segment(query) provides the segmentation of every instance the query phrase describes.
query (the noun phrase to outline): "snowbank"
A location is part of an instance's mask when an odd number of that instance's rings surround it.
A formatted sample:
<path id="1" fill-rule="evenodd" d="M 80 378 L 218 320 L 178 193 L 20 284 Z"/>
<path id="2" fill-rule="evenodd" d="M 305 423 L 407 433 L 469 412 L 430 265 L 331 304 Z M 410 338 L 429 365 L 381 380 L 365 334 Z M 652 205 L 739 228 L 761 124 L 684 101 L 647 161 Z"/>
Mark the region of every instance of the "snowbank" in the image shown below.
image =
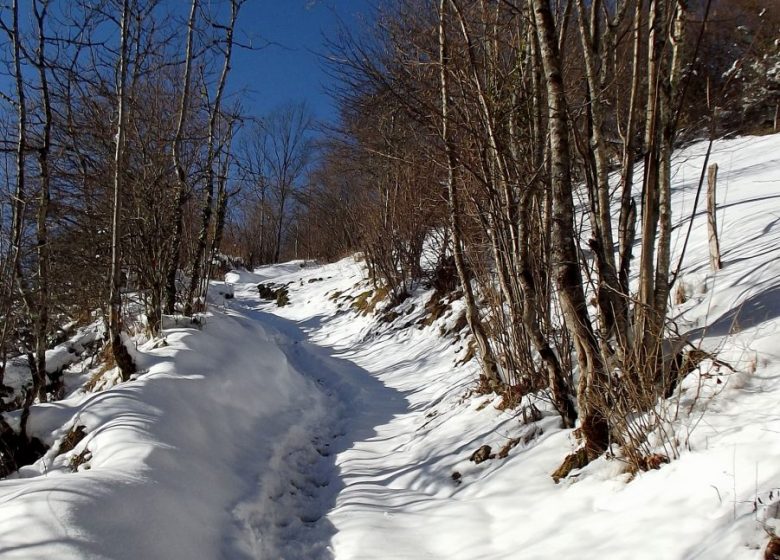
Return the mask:
<path id="1" fill-rule="evenodd" d="M 142 374 L 138 379 L 102 392 L 36 407 L 31 418 L 32 433 L 40 434 L 53 424 L 65 426 L 54 436 L 62 436 L 72 427 L 85 425 L 87 435 L 72 451 L 55 458 L 57 445 L 42 461 L 23 469 L 15 480 L 0 481 L 1 554 L 3 558 L 61 557 L 66 558 L 194 558 L 241 557 L 245 538 L 232 508 L 247 494 L 254 492 L 259 477 L 287 476 L 273 469 L 286 448 L 306 444 L 306 426 L 328 419 L 325 397 L 316 384 L 295 369 L 279 346 L 280 334 L 237 312 L 211 314 L 203 331 L 176 328 L 167 333 L 167 346 L 153 350 L 140 348 Z M 81 455 L 88 459 L 74 474 L 70 468 L 72 458 Z"/>

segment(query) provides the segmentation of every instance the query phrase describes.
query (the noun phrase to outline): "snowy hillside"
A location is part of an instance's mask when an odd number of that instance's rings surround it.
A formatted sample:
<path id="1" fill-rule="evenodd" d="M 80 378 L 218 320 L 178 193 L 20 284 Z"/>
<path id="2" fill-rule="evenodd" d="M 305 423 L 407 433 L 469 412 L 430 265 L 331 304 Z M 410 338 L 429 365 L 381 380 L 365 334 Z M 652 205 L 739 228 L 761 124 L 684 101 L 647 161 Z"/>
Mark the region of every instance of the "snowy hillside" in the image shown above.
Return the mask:
<path id="1" fill-rule="evenodd" d="M 500 397 L 475 393 L 478 366 L 471 360 L 457 300 L 433 322 L 426 307 L 432 293 L 421 288 L 390 313 L 365 313 L 375 295 L 361 265 L 351 258 L 327 265 L 297 262 L 232 273 L 211 289 L 212 306 L 200 329 L 167 324 L 164 338 L 139 345 L 136 357 L 141 371 L 134 380 L 99 392 L 76 391 L 64 400 L 33 407 L 30 430 L 53 446 L 44 458 L 0 483 L 1 558 L 252 558 L 302 560 L 435 559 L 762 559 L 770 528 L 780 531 L 780 164 L 780 135 L 717 141 L 710 160 L 720 166 L 718 198 L 723 270 L 710 272 L 704 199 L 700 202 L 680 279 L 686 297 L 672 312 L 680 330 L 716 354 L 720 364 L 705 360 L 668 405 L 675 409 L 674 435 L 681 457 L 650 472 L 628 473 L 621 461 L 604 457 L 556 484 L 550 475 L 576 443 L 548 403 L 527 397 L 515 408 L 503 408 Z M 698 143 L 677 152 L 674 175 L 675 257 L 681 250 L 707 144 Z M 289 305 L 261 299 L 257 285 L 287 286 Z M 59 456 L 64 438 L 80 425 L 85 436 Z M 497 456 L 474 462 L 469 458 L 484 444 Z"/>

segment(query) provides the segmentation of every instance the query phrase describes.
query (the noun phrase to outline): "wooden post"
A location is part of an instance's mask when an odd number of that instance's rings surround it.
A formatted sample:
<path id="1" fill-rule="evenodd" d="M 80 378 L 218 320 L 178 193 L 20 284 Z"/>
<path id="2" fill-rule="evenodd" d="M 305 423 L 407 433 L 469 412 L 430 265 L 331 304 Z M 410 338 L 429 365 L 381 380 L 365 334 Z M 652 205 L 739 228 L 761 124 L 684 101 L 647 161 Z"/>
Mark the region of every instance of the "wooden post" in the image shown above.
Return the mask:
<path id="1" fill-rule="evenodd" d="M 720 270 L 722 266 L 720 252 L 717 229 L 716 214 L 716 189 L 718 165 L 714 163 L 708 167 L 707 215 L 709 239 L 710 261 L 713 270 Z"/>

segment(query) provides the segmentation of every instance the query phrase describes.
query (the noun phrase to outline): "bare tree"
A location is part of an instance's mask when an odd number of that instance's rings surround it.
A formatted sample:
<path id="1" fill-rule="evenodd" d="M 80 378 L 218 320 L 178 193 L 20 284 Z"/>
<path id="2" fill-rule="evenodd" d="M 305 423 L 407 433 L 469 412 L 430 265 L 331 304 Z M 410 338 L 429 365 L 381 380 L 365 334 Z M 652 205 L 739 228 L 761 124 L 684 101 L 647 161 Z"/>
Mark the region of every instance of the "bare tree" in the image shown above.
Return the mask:
<path id="1" fill-rule="evenodd" d="M 125 160 L 125 146 L 127 107 L 128 46 L 130 19 L 130 0 L 123 0 L 120 27 L 120 47 L 117 62 L 116 111 L 117 115 L 113 180 L 113 204 L 110 279 L 109 292 L 109 334 L 112 354 L 121 372 L 123 380 L 128 380 L 135 371 L 135 364 L 122 338 L 123 330 L 121 289 L 122 281 L 122 256 L 121 252 L 122 224 L 121 215 L 122 207 L 123 175 Z"/>
<path id="2" fill-rule="evenodd" d="M 177 127 L 172 146 L 172 152 L 173 164 L 177 178 L 176 191 L 176 202 L 173 219 L 174 223 L 174 232 L 171 242 L 171 260 L 168 271 L 166 285 L 166 300 L 165 311 L 170 314 L 174 313 L 176 298 L 176 279 L 179 268 L 181 249 L 181 243 L 184 215 L 184 207 L 188 197 L 190 188 L 184 162 L 182 158 L 182 153 L 184 137 L 190 103 L 190 94 L 192 78 L 193 50 L 193 42 L 196 29 L 196 20 L 199 0 L 192 0 L 187 26 L 187 34 L 181 96 L 179 102 Z"/>
<path id="3" fill-rule="evenodd" d="M 441 105 L 441 136 L 444 144 L 446 156 L 446 183 L 449 209 L 451 242 L 454 260 L 460 283 L 463 290 L 466 304 L 466 317 L 477 344 L 484 374 L 491 383 L 496 384 L 501 383 L 493 353 L 484 331 L 469 277 L 466 271 L 462 250 L 460 215 L 461 211 L 455 179 L 456 160 L 454 147 L 450 135 L 448 68 L 449 56 L 446 30 L 447 0 L 441 0 L 439 7 L 439 23 L 438 27 Z"/>
<path id="4" fill-rule="evenodd" d="M 288 211 L 294 191 L 299 188 L 303 174 L 310 161 L 313 147 L 310 138 L 312 119 L 305 104 L 289 104 L 268 115 L 257 123 L 252 133 L 256 135 L 259 140 L 257 144 L 261 151 L 262 175 L 266 179 L 269 191 L 275 202 L 275 220 L 273 249 L 271 258 L 273 262 L 278 262 L 281 254 L 284 231 L 289 219 Z"/>
<path id="5" fill-rule="evenodd" d="M 207 240 L 211 226 L 213 207 L 214 191 L 217 180 L 215 167 L 220 154 L 220 134 L 224 134 L 231 125 L 223 126 L 224 130 L 220 131 L 220 124 L 224 119 L 222 112 L 222 105 L 224 93 L 231 67 L 231 61 L 234 43 L 234 29 L 243 0 L 231 0 L 231 13 L 229 22 L 225 28 L 223 63 L 213 102 L 208 103 L 209 112 L 207 138 L 207 152 L 205 166 L 206 195 L 202 205 L 200 229 L 194 255 L 190 285 L 184 310 L 186 315 L 191 315 L 193 308 L 193 300 L 201 296 L 198 289 L 203 278 L 208 276 L 208 272 L 200 270 L 203 263 L 208 267 Z"/>

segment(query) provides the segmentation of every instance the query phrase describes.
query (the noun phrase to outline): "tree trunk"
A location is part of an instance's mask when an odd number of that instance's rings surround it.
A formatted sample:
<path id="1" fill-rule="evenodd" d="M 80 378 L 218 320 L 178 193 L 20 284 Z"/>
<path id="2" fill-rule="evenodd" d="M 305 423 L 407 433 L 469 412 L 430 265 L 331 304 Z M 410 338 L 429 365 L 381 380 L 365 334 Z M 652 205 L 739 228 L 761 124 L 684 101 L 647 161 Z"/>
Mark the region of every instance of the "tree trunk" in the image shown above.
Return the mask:
<path id="1" fill-rule="evenodd" d="M 676 126 L 679 103 L 679 87 L 682 71 L 683 46 L 687 8 L 687 0 L 676 0 L 674 8 L 666 7 L 673 10 L 673 19 L 669 31 L 669 35 L 672 46 L 671 51 L 671 60 L 661 73 L 663 79 L 659 98 L 660 115 L 661 141 L 659 176 L 659 224 L 654 304 L 654 314 L 658 323 L 655 334 L 659 337 L 663 337 L 663 325 L 666 315 L 670 290 L 670 263 L 672 236 L 671 179 L 671 160 L 676 134 Z"/>
<path id="2" fill-rule="evenodd" d="M 171 242 L 170 260 L 166 277 L 166 295 L 165 312 L 172 315 L 175 311 L 176 297 L 176 281 L 180 259 L 184 208 L 188 195 L 187 176 L 182 159 L 181 152 L 188 112 L 191 83 L 191 72 L 193 56 L 193 38 L 199 0 L 192 0 L 188 24 L 182 94 L 179 101 L 179 108 L 177 126 L 172 148 L 172 157 L 177 179 L 176 188 L 176 201 L 173 218 L 174 227 Z"/>
<path id="3" fill-rule="evenodd" d="M 129 0 L 124 0 L 122 5 L 120 50 L 117 77 L 117 121 L 113 181 L 113 205 L 110 278 L 109 295 L 109 333 L 112 354 L 121 372 L 122 379 L 126 382 L 135 371 L 135 365 L 122 339 L 121 266 L 122 262 L 121 247 L 122 229 L 121 225 L 122 217 L 121 211 L 122 203 L 122 175 L 124 171 L 124 155 L 126 108 L 126 82 L 128 59 L 128 30 L 130 13 Z"/>
<path id="4" fill-rule="evenodd" d="M 456 161 L 454 149 L 449 130 L 448 47 L 445 24 L 447 0 L 440 0 L 438 33 L 439 43 L 440 82 L 442 127 L 441 132 L 446 154 L 448 206 L 453 257 L 466 304 L 466 319 L 477 345 L 483 373 L 491 384 L 501 384 L 501 379 L 498 373 L 496 362 L 482 325 L 464 260 L 461 242 L 460 206 L 455 181 L 455 169 Z"/>
<path id="5" fill-rule="evenodd" d="M 621 295 L 627 298 L 629 294 L 629 281 L 631 260 L 633 256 L 632 251 L 636 228 L 636 204 L 632 194 L 634 183 L 634 158 L 635 134 L 640 78 L 640 65 L 642 32 L 641 28 L 643 1 L 638 0 L 636 5 L 633 26 L 633 45 L 631 89 L 628 113 L 628 119 L 623 140 L 622 169 L 622 186 L 619 223 L 619 253 L 620 257 L 619 274 L 619 280 Z M 623 342 L 626 347 L 631 343 L 631 333 L 627 331 Z M 626 321 L 628 321 L 628 306 L 625 307 Z"/>
<path id="6" fill-rule="evenodd" d="M 217 145 L 218 126 L 221 115 L 221 106 L 228 75 L 231 69 L 231 58 L 233 47 L 233 32 L 241 3 L 237 0 L 231 0 L 231 19 L 229 24 L 226 28 L 224 61 L 213 105 L 210 109 L 208 132 L 208 148 L 206 164 L 206 198 L 203 203 L 201 223 L 194 259 L 185 309 L 185 315 L 192 314 L 194 300 L 202 296 L 202 290 L 198 290 L 202 278 L 208 276 L 208 269 L 210 265 L 207 252 L 207 243 L 213 211 L 213 199 L 215 184 L 215 164 L 219 149 Z"/>
<path id="7" fill-rule="evenodd" d="M 35 17 L 37 24 L 38 39 L 37 60 L 36 64 L 39 74 L 43 113 L 44 113 L 41 145 L 38 151 L 38 159 L 40 178 L 40 190 L 37 219 L 38 291 L 35 344 L 35 372 L 38 397 L 42 402 L 46 400 L 46 353 L 49 318 L 49 261 L 48 220 L 50 197 L 50 168 L 49 159 L 51 144 L 52 114 L 46 64 L 44 24 L 49 2 L 45 0 L 41 4 L 34 2 Z"/>
<path id="8" fill-rule="evenodd" d="M 665 0 L 650 0 L 649 21 L 647 76 L 647 96 L 645 112 L 644 169 L 641 224 L 642 236 L 639 269 L 639 296 L 635 311 L 635 343 L 637 347 L 637 362 L 641 363 L 655 359 L 650 351 L 659 334 L 658 319 L 655 315 L 655 282 L 656 274 L 654 262 L 659 214 L 659 198 L 660 148 L 658 113 L 659 109 L 659 90 L 661 86 L 659 71 L 664 40 L 663 25 L 663 4 Z"/>
<path id="9" fill-rule="evenodd" d="M 604 452 L 609 444 L 609 426 L 598 401 L 600 388 L 606 386 L 603 366 L 597 341 L 588 315 L 574 233 L 574 208 L 572 192 L 570 150 L 567 126 L 567 111 L 560 62 L 560 58 L 553 19 L 548 0 L 534 0 L 534 13 L 541 55 L 547 83 L 549 128 L 551 157 L 551 181 L 553 200 L 553 243 L 555 274 L 564 320 L 574 340 L 580 372 L 578 398 L 582 437 L 589 457 L 593 458 Z"/>

